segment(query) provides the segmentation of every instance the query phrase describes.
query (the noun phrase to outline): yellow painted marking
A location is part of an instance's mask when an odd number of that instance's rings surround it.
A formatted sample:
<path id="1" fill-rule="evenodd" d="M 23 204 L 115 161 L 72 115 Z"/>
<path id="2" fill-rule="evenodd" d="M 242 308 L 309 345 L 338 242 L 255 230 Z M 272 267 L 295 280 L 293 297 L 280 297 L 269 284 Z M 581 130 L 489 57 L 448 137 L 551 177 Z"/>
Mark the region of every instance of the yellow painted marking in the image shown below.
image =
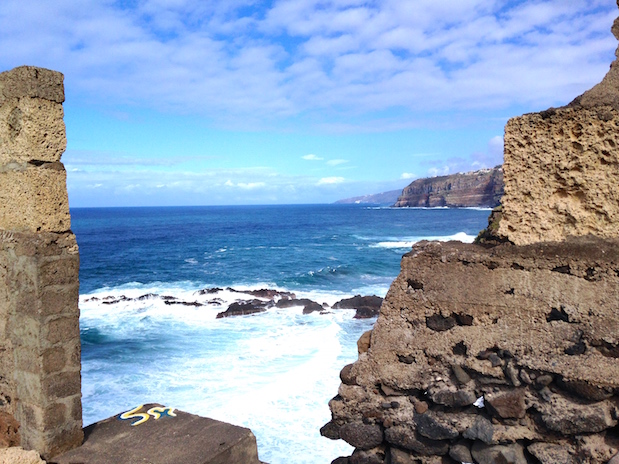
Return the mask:
<path id="1" fill-rule="evenodd" d="M 140 405 L 135 408 L 120 415 L 120 419 L 125 420 L 136 418 L 140 418 L 140 419 L 132 423 L 131 422 L 131 426 L 136 426 L 141 424 L 145 422 L 149 419 L 149 415 L 145 413 L 137 413 L 144 405 Z"/>

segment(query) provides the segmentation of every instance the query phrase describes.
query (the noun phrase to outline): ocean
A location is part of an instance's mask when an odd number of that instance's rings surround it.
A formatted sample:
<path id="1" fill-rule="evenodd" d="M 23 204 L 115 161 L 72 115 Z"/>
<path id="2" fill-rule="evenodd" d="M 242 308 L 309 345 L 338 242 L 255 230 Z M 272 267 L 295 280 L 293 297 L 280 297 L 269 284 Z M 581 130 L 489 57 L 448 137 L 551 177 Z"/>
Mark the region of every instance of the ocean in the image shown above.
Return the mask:
<path id="1" fill-rule="evenodd" d="M 344 441 L 332 441 L 320 436 L 319 428 L 331 419 L 327 401 L 338 393 L 340 368 L 357 359 L 356 341 L 363 332 L 371 329 L 375 319 L 354 319 L 355 311 L 329 308 L 337 301 L 357 294 L 384 296 L 399 271 L 400 258 L 417 240 L 458 240 L 470 242 L 487 223 L 488 209 L 452 209 L 384 208 L 355 205 L 292 205 L 284 206 L 245 206 L 134 208 L 72 208 L 72 226 L 80 248 L 80 305 L 81 315 L 83 418 L 86 425 L 128 410 L 140 404 L 156 402 L 188 412 L 251 428 L 257 438 L 260 459 L 271 464 L 321 464 L 353 451 Z M 271 308 L 262 313 L 224 318 L 216 318 L 234 301 L 255 299 L 255 294 L 242 293 L 261 289 L 283 290 L 324 305 L 324 311 L 302 314 L 302 307 Z"/>

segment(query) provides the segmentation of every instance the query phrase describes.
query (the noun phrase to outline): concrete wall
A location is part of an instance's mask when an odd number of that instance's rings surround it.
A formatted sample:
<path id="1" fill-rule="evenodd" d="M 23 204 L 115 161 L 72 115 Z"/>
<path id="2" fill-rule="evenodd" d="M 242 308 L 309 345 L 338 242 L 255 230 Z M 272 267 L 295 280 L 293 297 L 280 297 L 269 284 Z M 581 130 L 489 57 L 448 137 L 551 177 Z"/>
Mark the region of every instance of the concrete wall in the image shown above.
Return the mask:
<path id="1" fill-rule="evenodd" d="M 63 75 L 57 72 L 33 67 L 20 67 L 0 74 L 0 416 L 0 446 L 20 445 L 27 449 L 34 449 L 47 458 L 79 445 L 82 441 L 80 355 L 78 294 L 79 288 L 79 257 L 77 244 L 71 231 L 65 171 L 60 159 L 66 147 L 66 139 L 62 105 L 64 98 Z"/>

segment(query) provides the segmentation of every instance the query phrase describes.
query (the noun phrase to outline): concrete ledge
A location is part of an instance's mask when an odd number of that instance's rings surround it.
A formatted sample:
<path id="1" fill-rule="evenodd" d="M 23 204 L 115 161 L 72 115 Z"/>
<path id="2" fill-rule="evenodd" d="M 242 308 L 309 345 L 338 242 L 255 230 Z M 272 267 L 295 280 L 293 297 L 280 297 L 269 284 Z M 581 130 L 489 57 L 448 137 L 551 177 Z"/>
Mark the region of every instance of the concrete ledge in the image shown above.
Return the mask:
<path id="1" fill-rule="evenodd" d="M 111 463 L 176 464 L 259 464 L 255 435 L 249 429 L 202 417 L 154 404 L 147 404 L 128 413 L 112 417 L 84 428 L 85 437 L 83 446 L 49 460 L 47 464 L 107 464 Z"/>

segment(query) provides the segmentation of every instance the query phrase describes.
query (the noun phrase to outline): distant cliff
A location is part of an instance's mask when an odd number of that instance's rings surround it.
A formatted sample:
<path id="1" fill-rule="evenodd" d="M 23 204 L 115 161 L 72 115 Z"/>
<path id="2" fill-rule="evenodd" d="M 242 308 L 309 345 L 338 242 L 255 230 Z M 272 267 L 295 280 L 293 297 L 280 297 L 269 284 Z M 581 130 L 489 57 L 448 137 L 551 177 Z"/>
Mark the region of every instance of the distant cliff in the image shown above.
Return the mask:
<path id="1" fill-rule="evenodd" d="M 355 197 L 339 200 L 334 203 L 338 204 L 368 204 L 390 206 L 394 204 L 397 200 L 401 194 L 401 190 L 394 190 L 390 191 L 376 194 L 372 194 Z"/>
<path id="2" fill-rule="evenodd" d="M 504 189 L 502 167 L 498 166 L 491 169 L 484 169 L 476 171 L 416 180 L 404 188 L 394 207 L 438 207 L 442 206 L 455 207 L 494 207 L 499 205 Z"/>

